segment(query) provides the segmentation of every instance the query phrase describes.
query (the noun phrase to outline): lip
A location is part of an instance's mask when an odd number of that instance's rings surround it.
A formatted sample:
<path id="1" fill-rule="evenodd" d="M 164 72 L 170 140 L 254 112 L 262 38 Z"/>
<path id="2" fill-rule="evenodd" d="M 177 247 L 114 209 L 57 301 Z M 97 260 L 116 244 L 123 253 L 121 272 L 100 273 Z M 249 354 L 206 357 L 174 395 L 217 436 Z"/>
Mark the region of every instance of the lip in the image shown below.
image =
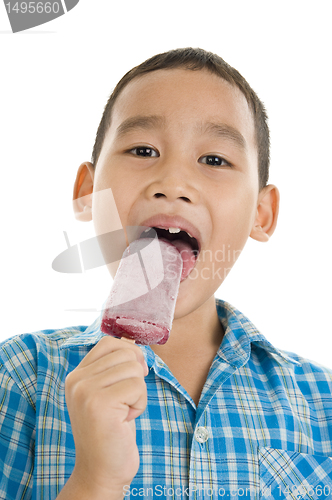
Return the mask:
<path id="1" fill-rule="evenodd" d="M 202 239 L 199 229 L 189 221 L 181 216 L 172 216 L 164 214 L 158 214 L 147 219 L 140 223 L 140 225 L 150 227 L 158 227 L 163 229 L 167 229 L 171 227 L 175 227 L 187 232 L 198 241 L 199 253 L 201 249 Z"/>

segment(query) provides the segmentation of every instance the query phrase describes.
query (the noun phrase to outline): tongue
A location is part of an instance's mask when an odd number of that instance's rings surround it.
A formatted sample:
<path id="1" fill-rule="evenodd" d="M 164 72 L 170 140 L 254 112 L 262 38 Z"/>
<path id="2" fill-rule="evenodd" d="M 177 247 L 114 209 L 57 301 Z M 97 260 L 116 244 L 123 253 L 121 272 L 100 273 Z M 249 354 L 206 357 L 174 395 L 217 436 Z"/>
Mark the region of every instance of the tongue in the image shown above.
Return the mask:
<path id="1" fill-rule="evenodd" d="M 179 251 L 183 261 L 183 267 L 181 277 L 181 281 L 185 279 L 189 274 L 192 270 L 196 263 L 196 259 L 191 247 L 189 243 L 185 242 L 182 240 L 173 240 L 171 242 Z M 170 240 L 164 240 L 169 241 Z"/>

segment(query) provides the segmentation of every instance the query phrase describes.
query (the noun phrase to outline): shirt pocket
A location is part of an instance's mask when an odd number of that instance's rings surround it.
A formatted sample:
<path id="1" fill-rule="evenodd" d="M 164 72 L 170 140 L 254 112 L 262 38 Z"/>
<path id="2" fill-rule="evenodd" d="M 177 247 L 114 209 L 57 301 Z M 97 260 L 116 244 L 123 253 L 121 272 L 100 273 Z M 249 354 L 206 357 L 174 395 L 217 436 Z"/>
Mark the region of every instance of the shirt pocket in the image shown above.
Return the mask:
<path id="1" fill-rule="evenodd" d="M 277 449 L 266 447 L 258 448 L 260 477 L 260 498 L 268 500 L 319 500 L 332 498 L 332 458 L 320 455 L 315 455 Z"/>

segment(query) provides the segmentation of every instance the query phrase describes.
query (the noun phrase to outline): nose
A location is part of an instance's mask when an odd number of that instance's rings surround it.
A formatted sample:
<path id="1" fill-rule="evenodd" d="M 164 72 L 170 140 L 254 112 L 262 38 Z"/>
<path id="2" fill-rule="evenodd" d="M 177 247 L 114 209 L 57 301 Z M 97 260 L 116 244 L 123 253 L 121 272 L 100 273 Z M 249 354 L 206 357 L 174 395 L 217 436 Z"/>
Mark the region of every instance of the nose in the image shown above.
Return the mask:
<path id="1" fill-rule="evenodd" d="M 194 165 L 187 160 L 180 160 L 178 156 L 177 159 L 173 158 L 169 158 L 157 163 L 154 172 L 150 171 L 151 179 L 146 190 L 146 196 L 149 198 L 164 198 L 172 202 L 178 200 L 182 200 L 188 203 L 197 203 L 200 198 L 197 182 L 197 178 Z"/>

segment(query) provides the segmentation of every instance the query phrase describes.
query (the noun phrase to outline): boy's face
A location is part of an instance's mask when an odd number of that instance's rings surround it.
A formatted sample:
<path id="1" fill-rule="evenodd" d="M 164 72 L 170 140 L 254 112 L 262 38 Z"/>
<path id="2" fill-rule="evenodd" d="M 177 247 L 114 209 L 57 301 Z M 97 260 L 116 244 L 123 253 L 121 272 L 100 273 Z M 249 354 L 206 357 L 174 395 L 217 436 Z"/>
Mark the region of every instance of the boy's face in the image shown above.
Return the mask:
<path id="1" fill-rule="evenodd" d="M 259 203 L 265 191 L 259 193 L 257 154 L 253 119 L 245 98 L 242 93 L 219 77 L 205 70 L 193 71 L 181 69 L 155 71 L 131 81 L 120 94 L 113 108 L 111 125 L 107 133 L 95 171 L 89 163 L 83 164 L 93 180 L 93 192 L 111 188 L 123 227 L 145 225 L 146 220 L 158 215 L 179 216 L 188 221 L 196 228 L 200 247 L 200 252 L 194 268 L 187 278 L 181 282 L 174 318 L 182 317 L 199 308 L 213 295 L 227 275 L 244 246 L 249 235 L 255 236 Z M 105 220 L 110 215 L 98 205 L 92 211 L 96 234 L 102 234 Z"/>

